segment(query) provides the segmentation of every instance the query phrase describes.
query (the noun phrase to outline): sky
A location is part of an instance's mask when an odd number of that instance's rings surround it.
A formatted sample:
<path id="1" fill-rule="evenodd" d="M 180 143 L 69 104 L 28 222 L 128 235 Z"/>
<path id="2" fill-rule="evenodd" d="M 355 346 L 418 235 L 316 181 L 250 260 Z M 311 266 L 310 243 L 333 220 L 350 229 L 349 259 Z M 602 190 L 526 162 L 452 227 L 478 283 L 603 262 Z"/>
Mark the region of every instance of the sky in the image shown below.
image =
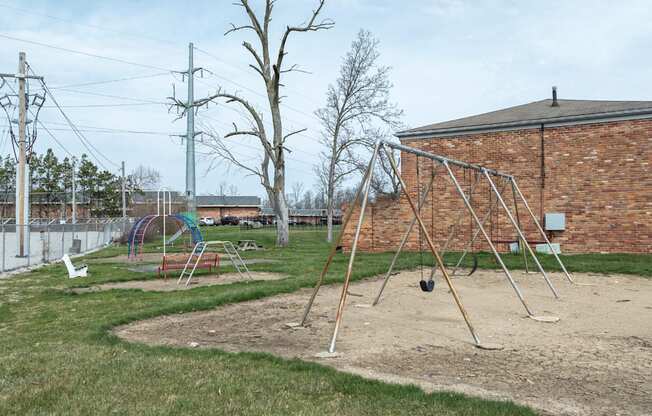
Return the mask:
<path id="1" fill-rule="evenodd" d="M 391 66 L 392 98 L 405 113 L 404 123 L 411 128 L 548 98 L 553 85 L 557 86 L 560 99 L 652 100 L 652 24 L 652 8 L 649 1 L 550 1 L 546 2 L 435 0 L 327 0 L 321 16 L 336 21 L 333 30 L 293 35 L 288 42 L 286 61 L 306 70 L 286 76 L 282 112 L 287 132 L 306 127 L 307 131 L 290 139 L 287 166 L 287 188 L 302 182 L 307 189 L 317 186 L 313 166 L 318 162 L 320 125 L 312 113 L 324 104 L 326 89 L 335 80 L 342 57 L 361 28 L 371 31 L 380 41 L 381 64 Z M 60 105 L 92 145 L 98 162 L 117 174 L 120 162 L 125 161 L 128 172 L 140 165 L 160 170 L 165 187 L 183 191 L 185 186 L 185 147 L 177 135 L 185 133 L 185 122 L 164 104 L 175 89 L 177 97 L 184 99 L 187 86 L 179 74 L 171 72 L 187 70 L 189 42 L 195 42 L 194 63 L 209 70 L 195 84 L 195 99 L 220 89 L 246 97 L 270 120 L 261 79 L 248 66 L 251 62 L 241 42 L 254 40 L 243 31 L 224 36 L 231 24 L 247 23 L 242 9 L 233 5 L 233 0 L 157 1 L 0 0 L 0 72 L 16 72 L 19 51 L 26 51 L 29 64 L 38 75 L 42 75 Z M 258 179 L 213 158 L 207 148 L 197 143 L 197 194 L 217 193 L 221 183 L 236 186 L 239 194 L 265 196 Z M 70 130 L 50 99 L 39 117 L 61 146 L 41 128 L 35 148 L 38 153 L 52 147 L 60 157 L 90 152 Z M 300 25 L 310 14 L 318 0 L 277 0 L 272 23 L 274 49 L 286 25 Z M 238 107 L 222 103 L 198 111 L 197 130 L 213 130 L 221 134 L 229 132 L 233 123 L 246 127 Z M 255 163 L 261 157 L 253 139 L 237 139 L 231 149 L 249 163 Z M 6 138 L 4 114 L 0 114 L 0 153 L 11 153 L 11 145 Z M 260 11 L 263 0 L 249 0 Z"/>

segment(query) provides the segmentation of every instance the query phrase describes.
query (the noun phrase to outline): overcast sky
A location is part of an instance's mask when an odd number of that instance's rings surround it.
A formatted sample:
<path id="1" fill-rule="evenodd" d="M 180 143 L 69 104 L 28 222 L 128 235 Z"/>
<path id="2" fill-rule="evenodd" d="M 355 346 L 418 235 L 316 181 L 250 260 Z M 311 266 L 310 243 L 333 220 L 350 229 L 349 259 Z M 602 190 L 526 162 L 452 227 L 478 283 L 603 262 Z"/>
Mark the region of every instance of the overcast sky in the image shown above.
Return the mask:
<path id="1" fill-rule="evenodd" d="M 340 61 L 360 27 L 372 31 L 381 41 L 381 62 L 392 67 L 393 98 L 405 112 L 405 124 L 414 127 L 548 98 L 552 84 L 558 86 L 561 99 L 652 100 L 652 23 L 651 1 L 549 1 L 545 2 L 432 0 L 327 0 L 323 15 L 337 22 L 333 30 L 292 36 L 288 45 L 288 63 L 296 63 L 309 73 L 297 73 L 287 76 L 283 112 L 287 129 L 308 128 L 307 133 L 291 138 L 288 165 L 288 189 L 295 181 L 314 186 L 312 167 L 317 160 L 319 126 L 312 112 L 323 104 L 326 87 L 335 79 Z M 218 88 L 243 95 L 266 113 L 261 82 L 247 66 L 249 59 L 241 44 L 246 35 L 240 32 L 224 37 L 230 23 L 245 23 L 242 9 L 232 5 L 232 0 L 148 1 L 0 0 L 0 72 L 16 72 L 18 51 L 26 51 L 29 65 L 53 87 L 145 76 L 128 81 L 53 89 L 55 97 L 93 145 L 113 163 L 126 162 L 128 171 L 141 164 L 160 170 L 166 186 L 183 191 L 185 184 L 185 147 L 170 134 L 183 134 L 186 122 L 174 118 L 161 103 L 172 93 L 172 83 L 182 98 L 187 85 L 169 71 L 187 69 L 188 42 L 195 42 L 195 64 L 213 71 L 196 83 L 196 99 Z M 216 193 L 220 182 L 237 185 L 240 194 L 264 195 L 256 179 L 224 164 L 211 166 L 209 156 L 198 156 L 197 193 Z M 276 40 L 286 24 L 299 24 L 309 15 L 317 0 L 278 0 L 273 21 Z M 77 155 L 88 151 L 66 127 L 56 108 L 45 108 L 39 117 L 69 152 Z M 243 122 L 240 114 L 227 106 L 213 106 L 198 113 L 198 130 L 205 123 L 225 134 L 232 122 Z M 131 62 L 127 64 L 13 40 L 2 35 Z M 235 151 L 253 163 L 259 156 L 250 139 L 234 145 Z M 61 157 L 67 154 L 43 131 L 39 132 L 37 152 L 52 146 Z M 3 113 L 0 122 L 0 150 L 4 155 L 12 151 L 4 133 L 6 123 Z M 116 166 L 101 158 L 106 167 L 117 172 Z M 250 0 L 258 8 L 263 0 Z"/>

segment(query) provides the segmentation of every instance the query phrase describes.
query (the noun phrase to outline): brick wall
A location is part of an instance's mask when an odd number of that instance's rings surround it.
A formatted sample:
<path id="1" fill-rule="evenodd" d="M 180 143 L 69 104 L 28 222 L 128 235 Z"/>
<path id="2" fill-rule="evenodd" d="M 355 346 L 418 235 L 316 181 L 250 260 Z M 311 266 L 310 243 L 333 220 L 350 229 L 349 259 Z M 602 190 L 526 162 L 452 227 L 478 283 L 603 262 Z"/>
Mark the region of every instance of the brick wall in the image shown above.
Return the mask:
<path id="1" fill-rule="evenodd" d="M 226 216 L 234 216 L 240 218 L 251 217 L 255 217 L 260 215 L 260 209 L 257 207 L 198 207 L 198 217 L 209 217 L 218 220 Z"/>
<path id="2" fill-rule="evenodd" d="M 652 119 L 545 128 L 543 133 L 544 151 L 542 175 L 541 129 L 518 130 L 451 137 L 402 141 L 406 145 L 452 158 L 479 164 L 514 175 L 538 220 L 544 212 L 559 212 L 566 214 L 566 231 L 549 234 L 553 242 L 560 243 L 564 252 L 621 252 L 652 253 Z M 476 230 L 445 170 L 425 159 L 419 158 L 419 184 L 424 191 L 434 171 L 435 179 L 433 190 L 422 208 L 422 216 L 429 232 L 437 244 L 443 244 L 461 212 L 465 212 L 451 245 L 452 249 L 460 250 Z M 405 197 L 385 199 L 370 204 L 365 215 L 360 249 L 378 251 L 395 250 L 412 217 L 412 213 Z M 516 235 L 503 210 L 497 205 L 485 227 L 493 240 L 514 240 Z M 479 179 L 471 203 L 481 219 L 496 200 L 484 179 Z M 411 196 L 417 198 L 417 173 L 416 155 L 402 154 L 401 168 Z M 529 240 L 541 240 L 523 205 L 518 203 L 519 217 Z M 468 190 L 475 180 L 474 174 L 453 168 L 460 185 Z M 343 245 L 347 250 L 350 246 L 360 212 L 356 212 L 346 229 Z M 408 241 L 408 249 L 418 249 L 418 234 L 416 226 Z M 503 195 L 514 213 L 514 205 L 511 188 L 507 187 Z M 475 247 L 482 250 L 489 249 L 480 236 Z M 507 250 L 507 244 L 498 243 L 499 250 Z M 424 250 L 427 243 L 422 239 Z"/>

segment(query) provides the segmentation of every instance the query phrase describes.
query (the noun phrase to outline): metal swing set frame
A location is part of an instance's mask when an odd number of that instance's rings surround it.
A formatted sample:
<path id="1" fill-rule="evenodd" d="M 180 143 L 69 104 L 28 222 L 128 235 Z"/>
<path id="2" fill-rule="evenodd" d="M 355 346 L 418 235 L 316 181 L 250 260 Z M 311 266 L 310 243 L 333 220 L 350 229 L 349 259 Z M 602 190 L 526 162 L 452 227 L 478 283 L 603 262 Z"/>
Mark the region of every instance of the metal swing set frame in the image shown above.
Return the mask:
<path id="1" fill-rule="evenodd" d="M 575 284 L 574 280 L 553 248 L 547 236 L 512 175 L 482 166 L 449 158 L 400 144 L 379 140 L 375 146 L 370 161 L 344 217 L 338 237 L 332 244 L 330 252 L 303 313 L 300 324 L 288 324 L 295 326 L 305 326 L 312 306 L 340 244 L 345 230 L 358 203 L 360 204 L 360 213 L 355 231 L 337 311 L 335 323 L 328 349 L 322 356 L 336 355 L 336 341 L 341 325 L 359 240 L 369 196 L 374 169 L 381 151 L 387 156 L 393 173 L 398 180 L 401 193 L 404 194 L 413 214 L 413 218 L 403 236 L 375 299 L 371 307 L 377 305 L 391 276 L 397 259 L 404 247 L 413 228 L 417 224 L 435 260 L 430 279 L 439 268 L 465 322 L 476 347 L 484 349 L 501 349 L 502 346 L 495 344 L 483 344 L 477 334 L 459 295 L 453 284 L 450 273 L 444 263 L 443 256 L 453 238 L 456 229 L 467 211 L 477 228 L 471 239 L 466 245 L 462 256 L 455 267 L 457 269 L 479 235 L 483 237 L 526 312 L 528 317 L 538 322 L 558 322 L 558 317 L 536 315 L 526 302 L 522 292 L 501 257 L 485 228 L 485 224 L 496 206 L 500 205 L 518 236 L 519 242 L 529 254 L 555 298 L 559 298 L 558 293 L 536 255 L 528 243 L 518 216 L 518 200 L 522 203 L 539 233 L 554 256 L 569 283 Z M 420 213 L 435 180 L 435 162 L 437 170 L 443 168 L 465 206 L 439 253 Z M 419 157 L 431 160 L 433 164 L 433 169 L 429 183 L 422 195 L 419 186 L 416 204 L 409 192 L 390 149 L 415 155 L 419 164 Z M 487 183 L 495 199 L 482 219 L 477 214 L 470 201 L 473 191 L 482 177 Z M 470 186 L 469 193 L 465 193 L 451 167 L 462 168 L 476 173 L 474 185 Z M 515 216 L 510 210 L 496 185 L 496 179 L 504 181 L 503 191 L 508 184 L 511 188 L 514 200 Z"/>

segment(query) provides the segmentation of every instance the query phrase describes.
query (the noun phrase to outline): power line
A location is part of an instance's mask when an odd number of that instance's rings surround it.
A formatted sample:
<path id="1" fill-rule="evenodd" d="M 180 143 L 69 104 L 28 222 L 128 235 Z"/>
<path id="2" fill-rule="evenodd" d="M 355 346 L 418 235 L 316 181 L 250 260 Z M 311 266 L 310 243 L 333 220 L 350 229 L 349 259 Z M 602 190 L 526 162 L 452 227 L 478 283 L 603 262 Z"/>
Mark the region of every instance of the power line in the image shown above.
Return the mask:
<path id="1" fill-rule="evenodd" d="M 144 75 L 128 77 L 121 78 L 108 80 L 89 82 L 76 84 L 72 84 L 50 87 L 51 90 L 70 88 L 83 87 L 87 86 L 100 85 L 112 83 L 122 82 L 135 80 L 148 79 L 158 77 L 165 75 L 169 75 L 169 72 L 160 72 L 148 75 Z"/>
<path id="2" fill-rule="evenodd" d="M 96 96 L 108 98 L 112 98 L 143 103 L 154 104 L 169 104 L 162 101 L 157 101 L 150 99 L 137 98 L 121 96 L 108 94 L 85 91 L 82 91 L 65 88 L 59 88 L 59 92 L 60 91 L 77 94 L 86 95 Z"/>
<path id="3" fill-rule="evenodd" d="M 31 40 L 19 38 L 0 33 L 0 37 L 11 40 L 44 47 L 67 52 L 105 60 L 140 67 L 170 72 L 172 70 L 148 64 L 140 63 L 119 58 L 112 57 L 76 50 Z"/>
<path id="4" fill-rule="evenodd" d="M 263 150 L 260 147 L 254 146 L 238 141 L 234 141 L 229 143 L 232 144 L 237 145 L 248 148 L 254 150 L 259 151 Z M 313 167 L 314 165 L 315 164 L 298 159 L 286 155 L 284 159 L 292 161 L 299 163 L 300 163 Z M 207 135 L 211 136 L 210 134 L 206 133 Z M 202 142 L 199 143 L 203 144 Z"/>
<path id="5" fill-rule="evenodd" d="M 60 108 L 108 108 L 117 107 L 115 108 L 124 107 L 144 106 L 155 105 L 168 105 L 165 103 L 152 103 L 147 102 L 143 103 L 130 103 L 108 104 L 97 104 L 75 105 L 61 105 Z M 57 108 L 57 106 L 44 105 L 43 108 Z"/>
<path id="6" fill-rule="evenodd" d="M 227 65 L 241 72 L 245 69 L 250 69 L 241 66 L 232 64 L 201 48 L 195 47 L 196 50 L 212 58 L 217 61 Z M 286 86 L 284 86 L 285 89 L 294 93 L 300 96 L 316 105 L 319 105 L 313 98 L 299 92 Z M 250 72 L 245 73 L 250 74 L 253 76 Z"/>
<path id="7" fill-rule="evenodd" d="M 81 125 L 80 124 L 76 126 L 79 127 L 81 132 L 84 129 L 91 129 L 95 132 L 113 132 L 118 133 L 139 134 L 162 135 L 169 135 L 174 134 L 170 132 L 150 131 L 138 130 L 124 129 L 120 129 L 97 126 Z M 65 123 L 58 122 L 52 121 L 45 121 L 45 123 L 50 124 L 55 124 L 60 125 Z"/>
<path id="8" fill-rule="evenodd" d="M 77 128 L 72 121 L 65 112 L 59 105 L 56 99 L 43 80 L 40 80 L 47 95 L 49 95 L 52 100 L 57 107 L 64 118 L 67 122 L 70 127 L 78 138 L 86 148 L 92 156 L 94 156 L 98 163 L 107 170 L 111 170 L 93 153 L 93 149 L 94 151 L 108 162 L 116 167 L 120 166 L 107 157 L 88 140 Z"/>
<path id="9" fill-rule="evenodd" d="M 242 84 L 225 77 L 215 74 L 210 74 L 214 77 L 220 79 L 252 93 L 262 98 L 267 99 L 267 96 L 257 91 Z M 280 102 L 280 106 L 290 110 L 308 117 L 313 118 L 318 121 L 320 121 L 315 115 L 306 112 L 295 108 L 287 104 Z M 214 87 L 206 82 L 199 79 L 199 81 L 210 87 Z"/>
<path id="10" fill-rule="evenodd" d="M 41 13 L 34 12 L 28 9 L 20 8 L 4 4 L 0 4 L 0 7 L 13 10 L 25 14 L 49 18 L 50 19 L 57 20 L 77 25 L 105 31 L 130 37 L 145 39 L 167 44 L 172 45 L 176 45 L 175 43 L 169 40 L 162 39 L 142 34 L 138 34 L 107 28 L 101 26 L 82 23 L 78 21 Z"/>
<path id="11" fill-rule="evenodd" d="M 205 118 L 209 120 L 213 121 L 223 126 L 224 127 L 229 128 L 232 126 L 229 126 L 224 122 L 215 118 L 208 116 L 204 114 L 200 114 L 200 118 Z M 318 157 L 320 155 L 307 152 L 300 149 L 294 149 L 296 150 L 291 150 L 291 152 L 296 152 L 303 153 L 309 156 Z"/>
<path id="12" fill-rule="evenodd" d="M 248 120 L 248 116 L 244 114 L 241 110 L 237 110 L 236 107 L 220 103 L 215 103 L 219 106 L 230 109 L 237 112 L 242 116 L 243 116 L 245 120 Z M 294 123 L 294 127 L 302 128 L 307 130 L 308 128 L 304 124 L 300 123 L 295 120 L 285 116 L 284 119 L 293 123 Z M 318 144 L 321 144 L 317 139 L 304 133 L 299 133 L 295 136 L 301 136 L 313 141 Z M 210 87 L 213 87 L 206 82 L 200 79 L 196 79 L 201 83 Z M 271 111 L 268 109 L 259 110 L 271 115 Z M 256 94 L 264 97 L 261 93 Z"/>

